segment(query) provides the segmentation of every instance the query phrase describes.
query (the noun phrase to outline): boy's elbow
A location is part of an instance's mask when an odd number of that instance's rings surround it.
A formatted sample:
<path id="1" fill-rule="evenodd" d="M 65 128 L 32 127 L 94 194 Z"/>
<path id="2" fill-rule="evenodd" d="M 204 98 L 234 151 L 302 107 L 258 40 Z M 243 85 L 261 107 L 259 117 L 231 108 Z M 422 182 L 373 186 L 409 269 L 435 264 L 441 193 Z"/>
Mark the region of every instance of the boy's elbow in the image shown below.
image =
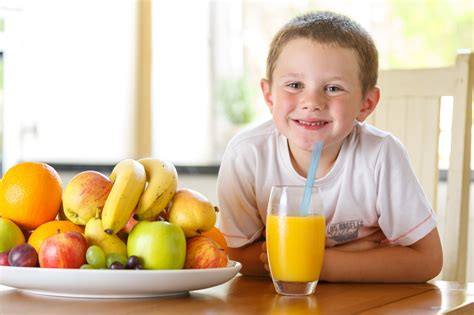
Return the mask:
<path id="1" fill-rule="evenodd" d="M 429 268 L 427 268 L 428 273 L 427 275 L 427 279 L 424 281 L 428 281 L 434 278 L 439 275 L 442 269 L 443 265 L 443 256 L 441 250 L 440 253 L 431 258 L 431 262 Z"/>
<path id="2" fill-rule="evenodd" d="M 425 270 L 423 279 L 420 281 L 424 282 L 428 281 L 438 276 L 441 272 L 443 265 L 443 255 L 441 246 L 439 246 L 439 249 L 426 252 L 425 254 L 426 256 L 425 258 L 427 262 L 424 269 Z"/>
<path id="3" fill-rule="evenodd" d="M 410 247 L 416 250 L 420 255 L 420 262 L 422 262 L 418 269 L 419 278 L 420 282 L 425 282 L 430 280 L 434 278 L 439 275 L 442 269 L 443 265 L 443 253 L 442 248 L 437 229 L 435 228 L 427 235 L 422 239 Z"/>

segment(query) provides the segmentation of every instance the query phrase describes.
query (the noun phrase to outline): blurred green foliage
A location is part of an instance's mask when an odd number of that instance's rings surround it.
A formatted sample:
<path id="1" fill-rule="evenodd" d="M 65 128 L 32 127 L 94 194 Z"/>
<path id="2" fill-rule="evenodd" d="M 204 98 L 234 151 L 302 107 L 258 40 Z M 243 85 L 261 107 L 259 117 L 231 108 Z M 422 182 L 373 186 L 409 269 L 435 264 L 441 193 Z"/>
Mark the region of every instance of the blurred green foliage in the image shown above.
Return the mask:
<path id="1" fill-rule="evenodd" d="M 240 125 L 250 123 L 255 117 L 256 113 L 254 108 L 254 104 L 256 93 L 254 85 L 249 82 L 245 75 L 241 78 L 235 79 L 227 79 L 221 80 L 218 86 L 218 101 L 222 104 L 225 116 L 229 121 L 235 125 Z"/>
<path id="2" fill-rule="evenodd" d="M 445 66 L 454 64 L 456 51 L 462 48 L 474 49 L 474 6 L 472 0 L 390 0 L 393 19 L 391 23 L 400 25 L 404 42 L 402 50 L 393 50 L 389 55 L 389 65 L 394 68 L 413 68 Z"/>

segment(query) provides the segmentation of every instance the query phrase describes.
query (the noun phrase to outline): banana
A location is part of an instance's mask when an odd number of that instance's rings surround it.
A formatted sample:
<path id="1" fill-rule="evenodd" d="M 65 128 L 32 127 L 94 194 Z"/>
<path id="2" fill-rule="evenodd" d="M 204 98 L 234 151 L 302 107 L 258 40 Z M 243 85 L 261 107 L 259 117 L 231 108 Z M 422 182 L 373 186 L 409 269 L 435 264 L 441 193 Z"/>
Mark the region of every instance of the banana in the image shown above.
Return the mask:
<path id="1" fill-rule="evenodd" d="M 114 168 L 110 176 L 113 185 L 102 211 L 102 220 L 104 231 L 109 234 L 114 234 L 124 227 L 129 219 L 132 213 L 136 207 L 146 184 L 146 174 L 143 165 L 132 159 L 126 159 L 119 162 Z"/>
<path id="2" fill-rule="evenodd" d="M 114 234 L 110 235 L 104 232 L 102 221 L 100 218 L 90 218 L 85 226 L 84 234 L 88 242 L 89 246 L 94 245 L 101 247 L 106 255 L 113 253 L 121 254 L 127 256 L 127 249 L 126 245 L 118 236 Z"/>
<path id="3" fill-rule="evenodd" d="M 155 217 L 164 210 L 173 197 L 176 191 L 178 183 L 178 176 L 175 166 L 170 162 L 154 158 L 144 158 L 137 161 L 144 166 L 148 183 L 148 185 L 140 198 L 137 208 L 135 216 L 138 220 L 150 219 Z"/>

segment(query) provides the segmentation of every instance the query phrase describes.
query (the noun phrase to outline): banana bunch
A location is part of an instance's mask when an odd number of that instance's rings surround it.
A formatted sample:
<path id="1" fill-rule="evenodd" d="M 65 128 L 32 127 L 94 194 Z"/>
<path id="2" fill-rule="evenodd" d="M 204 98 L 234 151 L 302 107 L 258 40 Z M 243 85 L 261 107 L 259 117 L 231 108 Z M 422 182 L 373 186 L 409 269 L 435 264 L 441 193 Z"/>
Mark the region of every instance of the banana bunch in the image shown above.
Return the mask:
<path id="1" fill-rule="evenodd" d="M 109 235 L 115 234 L 125 226 L 135 209 L 135 217 L 139 220 L 154 218 L 166 207 L 173 197 L 176 191 L 178 181 L 177 172 L 173 164 L 156 158 L 144 158 L 137 161 L 132 159 L 126 159 L 119 162 L 112 171 L 110 178 L 113 183 L 112 188 L 102 211 L 102 222 L 104 231 Z"/>
<path id="2" fill-rule="evenodd" d="M 112 171 L 110 178 L 113 183 L 112 188 L 107 198 L 102 211 L 102 220 L 104 231 L 108 234 L 116 234 L 121 228 L 125 226 L 136 206 L 137 205 L 146 184 L 146 174 L 143 165 L 132 159 L 126 159 L 119 162 Z"/>
<path id="3" fill-rule="evenodd" d="M 176 169 L 172 163 L 154 158 L 144 158 L 137 161 L 144 166 L 148 183 L 147 187 L 140 199 L 135 214 L 137 220 L 141 220 L 155 218 L 161 211 L 165 209 L 174 196 L 177 189 L 178 181 L 178 175 Z"/>

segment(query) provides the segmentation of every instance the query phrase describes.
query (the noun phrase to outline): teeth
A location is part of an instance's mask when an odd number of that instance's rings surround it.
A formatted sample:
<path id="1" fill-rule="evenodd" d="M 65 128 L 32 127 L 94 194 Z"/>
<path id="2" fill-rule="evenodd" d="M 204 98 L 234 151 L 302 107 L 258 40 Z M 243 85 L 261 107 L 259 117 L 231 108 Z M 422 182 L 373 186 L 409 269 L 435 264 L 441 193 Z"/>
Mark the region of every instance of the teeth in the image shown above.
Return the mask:
<path id="1" fill-rule="evenodd" d="M 308 122 L 301 120 L 299 120 L 299 123 L 304 125 L 311 126 L 321 126 L 325 124 L 325 122 L 324 121 Z"/>

